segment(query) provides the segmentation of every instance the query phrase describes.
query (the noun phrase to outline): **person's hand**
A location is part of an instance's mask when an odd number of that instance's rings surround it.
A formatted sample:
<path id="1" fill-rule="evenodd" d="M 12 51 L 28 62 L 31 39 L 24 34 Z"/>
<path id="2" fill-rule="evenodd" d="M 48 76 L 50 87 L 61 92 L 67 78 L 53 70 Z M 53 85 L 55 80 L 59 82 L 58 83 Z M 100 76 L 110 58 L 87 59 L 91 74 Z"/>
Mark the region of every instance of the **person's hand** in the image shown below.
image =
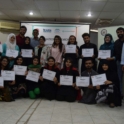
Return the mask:
<path id="1" fill-rule="evenodd" d="M 61 86 L 59 82 L 58 85 L 59 86 Z"/>
<path id="2" fill-rule="evenodd" d="M 76 52 L 78 55 L 78 49 L 76 47 Z"/>
<path id="3" fill-rule="evenodd" d="M 124 71 L 124 64 L 122 67 L 122 71 Z"/>
<path id="4" fill-rule="evenodd" d="M 107 80 L 107 81 L 104 82 L 106 86 L 107 85 L 112 84 L 112 82 Z"/>
<path id="5" fill-rule="evenodd" d="M 93 86 L 91 85 L 89 85 L 88 88 L 93 89 Z"/>
<path id="6" fill-rule="evenodd" d="M 56 77 L 55 76 L 53 80 L 55 84 L 58 82 Z"/>
<path id="7" fill-rule="evenodd" d="M 110 61 L 114 60 L 114 58 L 107 58 L 108 61 Z"/>
<path id="8" fill-rule="evenodd" d="M 13 85 L 15 84 L 15 81 L 13 81 L 8 84 Z"/>
<path id="9" fill-rule="evenodd" d="M 13 60 L 14 58 L 13 57 L 9 57 L 9 60 Z"/>
<path id="10" fill-rule="evenodd" d="M 96 88 L 98 91 L 100 89 L 100 85 L 97 85 Z"/>
<path id="11" fill-rule="evenodd" d="M 39 76 L 39 78 L 42 82 L 43 81 L 43 77 L 41 76 Z"/>
<path id="12" fill-rule="evenodd" d="M 20 52 L 20 55 L 22 55 L 22 52 Z"/>
<path id="13" fill-rule="evenodd" d="M 81 89 L 77 86 L 75 86 L 75 89 L 77 90 Z"/>
<path id="14" fill-rule="evenodd" d="M 34 52 L 33 51 L 32 56 L 34 56 Z"/>
<path id="15" fill-rule="evenodd" d="M 54 64 L 57 66 L 60 64 L 57 62 Z"/>
<path id="16" fill-rule="evenodd" d="M 92 58 L 95 58 L 95 55 L 93 55 Z"/>
<path id="17" fill-rule="evenodd" d="M 74 83 L 73 82 L 72 87 L 75 87 L 76 85 L 76 83 Z"/>
<path id="18" fill-rule="evenodd" d="M 28 71 L 25 71 L 25 76 L 28 75 Z"/>

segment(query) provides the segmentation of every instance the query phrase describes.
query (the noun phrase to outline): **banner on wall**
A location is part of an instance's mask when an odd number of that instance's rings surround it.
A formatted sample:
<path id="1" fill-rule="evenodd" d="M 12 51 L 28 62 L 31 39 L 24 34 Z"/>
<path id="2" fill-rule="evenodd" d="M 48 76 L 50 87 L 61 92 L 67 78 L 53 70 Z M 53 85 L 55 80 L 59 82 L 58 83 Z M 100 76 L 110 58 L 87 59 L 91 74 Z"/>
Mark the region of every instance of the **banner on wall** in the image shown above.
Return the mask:
<path id="1" fill-rule="evenodd" d="M 47 39 L 46 40 L 45 44 L 50 44 L 50 46 L 53 42 L 54 38 L 55 35 L 59 35 L 62 39 L 63 44 L 67 44 L 68 40 L 70 35 L 72 35 L 76 36 L 76 26 L 69 26 L 61 27 L 53 26 L 55 27 L 37 25 L 36 26 L 34 25 L 33 24 L 32 29 L 38 29 L 39 33 L 39 36 L 43 36 Z"/>

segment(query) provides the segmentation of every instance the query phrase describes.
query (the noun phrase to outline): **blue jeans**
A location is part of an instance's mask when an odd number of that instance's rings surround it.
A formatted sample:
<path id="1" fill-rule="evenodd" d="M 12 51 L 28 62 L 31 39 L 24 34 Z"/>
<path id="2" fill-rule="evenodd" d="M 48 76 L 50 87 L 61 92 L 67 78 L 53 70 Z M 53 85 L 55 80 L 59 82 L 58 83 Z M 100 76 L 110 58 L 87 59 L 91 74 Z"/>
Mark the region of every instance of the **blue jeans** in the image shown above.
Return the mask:
<path id="1" fill-rule="evenodd" d="M 117 70 L 120 84 L 120 87 L 121 95 L 123 95 L 123 81 L 122 81 L 123 79 L 123 75 L 122 66 L 118 60 L 117 62 Z"/>

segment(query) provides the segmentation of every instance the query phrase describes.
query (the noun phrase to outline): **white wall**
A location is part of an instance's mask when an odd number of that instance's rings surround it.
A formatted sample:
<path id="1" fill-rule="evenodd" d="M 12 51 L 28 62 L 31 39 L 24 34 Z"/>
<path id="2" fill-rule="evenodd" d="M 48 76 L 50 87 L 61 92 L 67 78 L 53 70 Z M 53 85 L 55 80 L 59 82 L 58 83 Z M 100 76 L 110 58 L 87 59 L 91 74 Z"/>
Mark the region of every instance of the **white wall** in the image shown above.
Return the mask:
<path id="1" fill-rule="evenodd" d="M 122 26 L 117 26 L 109 27 L 99 28 L 98 31 L 98 47 L 99 49 L 100 45 L 104 43 L 104 36 L 102 36 L 101 31 L 104 29 L 106 29 L 108 34 L 109 32 L 113 37 L 114 41 L 118 39 L 117 35 L 116 34 L 116 29 L 120 27 L 123 27 L 124 29 L 124 25 L 120 25 Z"/>

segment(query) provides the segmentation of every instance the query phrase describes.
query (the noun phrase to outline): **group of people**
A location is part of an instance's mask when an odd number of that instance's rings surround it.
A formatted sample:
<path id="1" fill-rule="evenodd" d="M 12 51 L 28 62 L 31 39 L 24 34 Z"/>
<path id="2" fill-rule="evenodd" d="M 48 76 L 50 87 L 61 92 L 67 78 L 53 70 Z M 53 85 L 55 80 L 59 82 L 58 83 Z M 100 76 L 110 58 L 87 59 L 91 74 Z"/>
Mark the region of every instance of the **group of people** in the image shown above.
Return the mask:
<path id="1" fill-rule="evenodd" d="M 98 53 L 97 46 L 90 42 L 90 34 L 86 33 L 82 34 L 82 37 L 85 43 L 79 47 L 75 36 L 73 35 L 70 36 L 67 45 L 76 45 L 75 53 L 67 53 L 64 45 L 60 36 L 56 35 L 53 42 L 51 47 L 45 44 L 45 37 L 43 36 L 38 37 L 39 33 L 37 29 L 33 29 L 33 38 L 26 36 L 25 38 L 25 34 L 27 30 L 26 26 L 21 26 L 19 35 L 15 36 L 13 33 L 9 34 L 6 43 L 2 44 L 3 52 L 1 53 L 0 68 L 0 72 L 3 70 L 13 70 L 15 65 L 23 66 L 27 66 L 27 71 L 26 69 L 25 75 L 15 75 L 15 81 L 4 81 L 4 87 L 0 87 L 0 101 L 12 101 L 17 98 L 22 97 L 27 97 L 29 96 L 32 100 L 38 97 L 45 98 L 51 100 L 55 99 L 60 101 L 64 101 L 73 102 L 77 100 L 82 103 L 89 104 L 93 104 L 97 103 L 104 102 L 108 103 L 110 107 L 121 106 L 121 101 L 123 94 L 123 86 L 122 79 L 124 67 L 121 62 L 122 56 L 124 37 L 124 28 L 121 27 L 116 30 L 119 39 L 114 42 L 111 34 L 106 34 L 104 38 L 104 43 L 100 46 L 100 50 L 111 50 L 111 57 L 106 59 L 98 58 Z M 93 86 L 91 76 L 100 74 L 106 74 L 107 79 L 104 83 L 104 85 Z M 76 84 L 76 76 L 85 76 L 90 78 L 90 85 L 87 87 L 78 87 Z M 61 75 L 73 76 L 73 81 L 72 86 L 61 85 L 60 80 Z M 31 81 L 26 79 L 27 74 L 28 75 L 29 70 L 40 73 L 38 82 Z M 56 73 L 53 80 L 43 79 L 43 73 L 44 69 L 52 71 Z M 12 57 L 6 57 L 6 53 L 8 49 L 13 50 L 18 50 L 18 55 L 16 58 Z M 81 54 L 83 49 L 93 49 L 93 57 L 85 57 Z M 27 49 L 32 50 L 32 58 L 27 57 L 22 57 L 22 49 Z M 82 58 L 81 73 L 79 75 L 78 66 L 78 60 Z M 97 57 L 99 61 L 98 68 L 97 70 Z M 81 90 L 84 92 L 82 96 Z"/>

